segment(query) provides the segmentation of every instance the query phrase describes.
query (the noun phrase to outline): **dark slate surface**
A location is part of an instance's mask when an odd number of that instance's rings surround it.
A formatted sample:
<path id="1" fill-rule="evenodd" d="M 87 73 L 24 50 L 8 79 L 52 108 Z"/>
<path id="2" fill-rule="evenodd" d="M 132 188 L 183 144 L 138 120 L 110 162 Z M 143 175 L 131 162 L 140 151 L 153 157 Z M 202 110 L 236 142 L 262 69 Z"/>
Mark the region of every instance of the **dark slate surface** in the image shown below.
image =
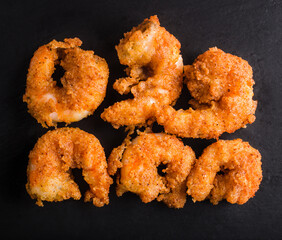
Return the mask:
<path id="1" fill-rule="evenodd" d="M 282 5 L 280 0 L 222 1 L 159 1 L 155 0 L 125 1 L 84 1 L 8 1 L 1 3 L 0 14 L 0 32 L 1 60 L 0 83 L 1 168 L 0 173 L 0 223 L 1 235 L 8 239 L 47 239 L 58 237 L 101 239 L 282 239 L 282 160 L 281 132 L 282 48 Z M 37 207 L 25 191 L 26 173 L 28 154 L 40 136 L 47 132 L 27 112 L 27 106 L 21 101 L 25 88 L 26 75 L 30 59 L 37 48 L 53 39 L 62 40 L 66 37 L 79 37 L 83 42 L 82 49 L 93 49 L 96 54 L 106 59 L 110 69 L 110 76 L 106 99 L 92 116 L 70 126 L 76 126 L 95 135 L 101 142 L 108 157 L 111 150 L 120 144 L 125 136 L 124 129 L 116 130 L 99 118 L 102 110 L 122 97 L 111 88 L 114 80 L 125 75 L 119 61 L 114 47 L 125 32 L 153 14 L 158 14 L 162 26 L 177 37 L 182 45 L 182 53 L 185 64 L 191 64 L 197 55 L 201 54 L 210 47 L 217 46 L 225 51 L 239 56 L 247 60 L 253 68 L 256 84 L 254 90 L 258 105 L 255 123 L 232 134 L 222 134 L 221 139 L 229 139 L 242 138 L 261 151 L 263 166 L 263 181 L 255 197 L 242 206 L 230 204 L 224 201 L 215 207 L 207 201 L 194 204 L 189 196 L 183 210 L 168 209 L 163 203 L 154 202 L 144 205 L 137 196 L 129 193 L 120 198 L 115 195 L 114 184 L 111 188 L 110 205 L 98 209 L 87 202 L 70 200 L 59 203 L 46 203 L 44 208 Z M 191 145 L 199 157 L 204 148 L 215 140 L 184 139 L 185 143 Z M 188 91 L 184 89 L 183 94 L 178 102 L 177 107 L 187 107 Z"/>

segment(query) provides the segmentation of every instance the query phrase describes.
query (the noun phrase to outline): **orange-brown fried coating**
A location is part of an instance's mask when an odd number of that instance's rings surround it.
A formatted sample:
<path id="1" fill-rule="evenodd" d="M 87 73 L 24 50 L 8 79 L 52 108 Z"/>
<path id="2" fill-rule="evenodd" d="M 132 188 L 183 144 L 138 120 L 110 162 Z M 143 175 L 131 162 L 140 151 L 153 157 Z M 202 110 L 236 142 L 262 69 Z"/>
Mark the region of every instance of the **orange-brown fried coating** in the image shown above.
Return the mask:
<path id="1" fill-rule="evenodd" d="M 150 202 L 156 199 L 159 201 L 164 201 L 169 207 L 178 208 L 182 208 L 186 201 L 186 180 L 188 175 L 195 160 L 195 154 L 191 148 L 185 145 L 178 139 L 175 136 L 162 133 L 139 133 L 140 135 L 131 142 L 128 138 L 121 146 L 113 150 L 108 160 L 109 164 L 108 171 L 111 175 L 114 175 L 120 167 L 120 171 L 117 177 L 117 195 L 119 196 L 128 191 L 138 194 L 143 202 L 146 203 Z M 166 174 L 164 176 L 158 175 L 158 167 L 161 163 L 167 167 L 161 171 Z"/>
<path id="2" fill-rule="evenodd" d="M 180 43 L 174 36 L 167 32 L 165 28 L 161 27 L 157 16 L 152 16 L 137 27 L 135 27 L 129 32 L 124 35 L 125 36 L 116 47 L 120 63 L 129 67 L 126 70 L 128 77 L 117 79 L 113 86 L 120 94 L 126 94 L 131 92 L 135 98 L 118 102 L 103 111 L 101 116 L 105 121 L 109 122 L 116 128 L 124 125 L 129 126 L 139 126 L 155 120 L 155 108 L 159 108 L 163 105 L 173 105 L 179 96 L 182 88 L 183 68 L 183 61 L 180 52 Z"/>
<path id="3" fill-rule="evenodd" d="M 105 60 L 95 55 L 93 51 L 86 51 L 79 48 L 82 42 L 77 38 L 63 40 L 65 42 L 58 42 L 54 40 L 38 49 L 31 60 L 27 76 L 27 80 L 26 91 L 23 97 L 23 101 L 27 103 L 30 114 L 44 127 L 51 126 L 56 126 L 56 122 L 64 122 L 69 123 L 80 120 L 92 114 L 101 103 L 105 96 L 109 73 L 108 66 Z M 59 87 L 52 77 L 55 69 L 55 65 L 60 65 L 64 68 L 65 72 L 64 76 L 60 80 L 63 87 Z"/>
<path id="4" fill-rule="evenodd" d="M 258 103 L 252 99 L 253 95 L 253 87 L 254 81 L 252 78 L 252 69 L 248 62 L 236 56 L 226 53 L 216 47 L 210 49 L 198 57 L 192 65 L 185 66 L 184 70 L 186 77 L 186 83 L 193 98 L 189 103 L 193 106 L 187 110 L 179 110 L 177 111 L 170 106 L 166 106 L 157 113 L 157 122 L 164 127 L 166 132 L 183 137 L 200 138 L 217 138 L 224 132 L 232 133 L 238 129 L 254 122 L 255 118 L 254 114 Z"/>
<path id="5" fill-rule="evenodd" d="M 42 201 L 62 201 L 71 198 L 77 200 L 81 198 L 81 194 L 77 184 L 74 181 L 71 173 L 71 169 L 76 168 L 81 168 L 83 177 L 88 184 L 90 188 L 85 194 L 85 202 L 92 201 L 95 206 L 101 207 L 109 203 L 109 188 L 113 181 L 107 172 L 107 165 L 104 150 L 99 141 L 96 137 L 77 128 L 61 128 L 48 132 L 39 139 L 34 148 L 29 155 L 29 161 L 27 169 L 27 180 L 26 189 L 32 199 L 37 199 L 36 205 L 43 206 Z"/>
<path id="6" fill-rule="evenodd" d="M 231 203 L 243 204 L 253 197 L 258 189 L 262 179 L 261 158 L 259 151 L 250 146 L 248 142 L 244 142 L 240 139 L 234 140 L 221 140 L 207 147 L 202 154 L 189 174 L 187 184 L 188 189 L 187 193 L 192 196 L 194 202 L 198 201 L 202 201 L 208 198 L 215 206 L 220 201 L 224 199 Z"/>

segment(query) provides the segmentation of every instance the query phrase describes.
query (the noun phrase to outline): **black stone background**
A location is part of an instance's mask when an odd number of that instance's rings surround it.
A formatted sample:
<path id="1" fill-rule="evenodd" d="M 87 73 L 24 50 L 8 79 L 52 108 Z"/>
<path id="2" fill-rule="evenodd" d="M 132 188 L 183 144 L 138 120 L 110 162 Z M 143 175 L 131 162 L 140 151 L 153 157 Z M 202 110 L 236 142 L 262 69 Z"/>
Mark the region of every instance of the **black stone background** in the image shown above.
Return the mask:
<path id="1" fill-rule="evenodd" d="M 7 239 L 50 239 L 60 237 L 72 239 L 236 239 L 282 239 L 282 159 L 281 133 L 282 47 L 282 1 L 277 0 L 223 1 L 216 0 L 188 1 L 160 1 L 156 0 L 124 1 L 58 1 L 6 1 L 0 3 L 0 46 L 1 50 L 0 93 L 0 150 L 0 235 Z M 47 132 L 28 114 L 26 105 L 22 102 L 29 63 L 34 51 L 40 46 L 49 42 L 53 39 L 62 40 L 66 37 L 79 37 L 83 42 L 82 49 L 94 50 L 96 54 L 106 59 L 110 70 L 110 75 L 106 98 L 93 115 L 79 122 L 71 124 L 70 127 L 78 127 L 95 135 L 101 142 L 108 157 L 112 149 L 120 144 L 125 136 L 124 128 L 116 130 L 100 118 L 103 109 L 117 101 L 125 98 L 113 90 L 112 85 L 116 78 L 125 76 L 124 67 L 119 63 L 114 46 L 118 44 L 124 33 L 140 23 L 146 18 L 154 14 L 158 14 L 161 24 L 181 42 L 184 65 L 191 64 L 196 57 L 210 47 L 217 46 L 225 51 L 239 56 L 247 60 L 253 68 L 255 81 L 254 98 L 258 100 L 258 107 L 256 113 L 257 120 L 245 129 L 241 129 L 232 134 L 223 134 L 220 139 L 229 139 L 242 138 L 261 152 L 263 165 L 263 181 L 255 197 L 242 206 L 230 204 L 224 201 L 215 207 L 207 201 L 194 203 L 189 196 L 185 207 L 179 210 L 171 209 L 156 201 L 144 205 L 137 195 L 128 193 L 118 199 L 115 193 L 115 183 L 111 188 L 109 205 L 102 208 L 95 207 L 88 202 L 69 200 L 58 203 L 46 203 L 42 209 L 28 195 L 25 189 L 28 154 L 40 136 Z M 184 143 L 190 145 L 199 157 L 204 148 L 215 140 L 183 139 Z M 177 108 L 187 108 L 188 92 L 185 86 L 183 92 L 177 104 Z M 86 187 L 80 176 L 80 171 L 75 171 L 76 178 L 84 192 Z"/>

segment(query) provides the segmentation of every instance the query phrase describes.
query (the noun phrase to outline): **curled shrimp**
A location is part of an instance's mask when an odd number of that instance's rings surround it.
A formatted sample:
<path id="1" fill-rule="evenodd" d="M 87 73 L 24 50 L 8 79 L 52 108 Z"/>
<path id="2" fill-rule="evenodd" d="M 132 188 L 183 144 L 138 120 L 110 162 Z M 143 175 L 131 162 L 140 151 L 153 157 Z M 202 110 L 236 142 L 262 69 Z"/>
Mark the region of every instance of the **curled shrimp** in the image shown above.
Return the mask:
<path id="1" fill-rule="evenodd" d="M 245 204 L 250 198 L 254 196 L 259 187 L 260 183 L 262 179 L 261 158 L 259 151 L 251 147 L 248 142 L 244 142 L 240 139 L 234 140 L 221 140 L 207 147 L 194 166 L 189 175 L 187 185 L 188 189 L 187 193 L 192 196 L 194 202 L 197 201 L 202 201 L 208 198 L 215 205 L 224 198 L 231 203 Z"/>
<path id="2" fill-rule="evenodd" d="M 161 27 L 157 16 L 153 16 L 146 20 L 137 27 L 134 27 L 131 31 L 125 34 L 125 38 L 121 40 L 119 44 L 116 48 L 118 55 L 121 64 L 129 66 L 125 71 L 129 77 L 121 78 L 116 81 L 113 86 L 120 94 L 126 94 L 131 92 L 135 98 L 118 102 L 103 111 L 101 116 L 104 120 L 109 122 L 116 128 L 124 125 L 129 126 L 144 125 L 148 122 L 154 119 L 155 108 L 159 108 L 162 105 L 173 105 L 179 96 L 182 89 L 183 67 L 183 61 L 180 52 L 180 43 L 176 38 L 165 30 L 165 28 Z"/>
<path id="3" fill-rule="evenodd" d="M 114 175 L 119 168 L 120 170 L 117 180 L 117 187 L 116 192 L 119 197 L 128 191 L 138 194 L 143 202 L 146 203 L 150 202 L 157 198 L 158 201 L 164 201 L 169 207 L 182 208 L 186 201 L 186 180 L 188 175 L 195 160 L 195 154 L 191 148 L 185 145 L 178 139 L 174 136 L 161 133 L 139 133 L 140 135 L 131 142 L 129 139 L 126 139 L 122 145 L 113 150 L 108 160 L 109 164 L 108 171 L 110 175 Z M 158 172 L 158 166 L 162 164 L 167 166 L 162 171 L 166 176 L 161 176 Z"/>
<path id="4" fill-rule="evenodd" d="M 90 189 L 85 194 L 85 202 L 92 201 L 95 206 L 101 207 L 109 203 L 109 199 L 108 195 L 110 186 L 112 184 L 112 180 L 107 172 L 107 165 L 104 150 L 99 141 L 96 137 L 77 128 L 61 128 L 48 132 L 39 139 L 34 148 L 29 155 L 29 161 L 27 171 L 28 180 L 26 186 L 27 191 L 32 199 L 37 199 L 37 205 L 43 206 L 42 201 L 62 201 L 71 198 L 77 200 L 81 198 L 81 194 L 77 185 L 74 181 L 71 173 L 71 169 L 76 168 L 81 168 L 85 180 L 89 185 Z"/>
<path id="5" fill-rule="evenodd" d="M 58 42 L 54 40 L 38 49 L 31 60 L 29 70 L 27 76 L 27 80 L 26 91 L 22 100 L 27 103 L 29 111 L 34 118 L 44 127 L 51 126 L 56 126 L 56 122 L 64 122 L 69 123 L 78 121 L 92 114 L 101 103 L 105 96 L 109 73 L 108 66 L 105 60 L 95 55 L 93 51 L 84 51 L 78 47 L 83 43 L 77 38 L 65 39 L 64 42 Z M 52 77 L 55 69 L 55 65 L 60 65 L 64 68 L 65 72 L 64 76 L 60 80 L 63 87 L 59 87 Z"/>
<path id="6" fill-rule="evenodd" d="M 217 138 L 224 132 L 232 133 L 238 129 L 246 126 L 246 124 L 254 122 L 255 118 L 254 114 L 258 103 L 252 99 L 253 95 L 253 87 L 254 81 L 252 78 L 252 69 L 248 62 L 234 55 L 228 54 L 217 48 L 212 48 L 198 57 L 192 65 L 184 67 L 188 89 L 194 98 L 189 103 L 193 106 L 187 110 L 179 110 L 177 111 L 170 106 L 166 106 L 157 113 L 157 122 L 164 127 L 167 133 L 175 134 L 182 137 L 201 138 Z"/>

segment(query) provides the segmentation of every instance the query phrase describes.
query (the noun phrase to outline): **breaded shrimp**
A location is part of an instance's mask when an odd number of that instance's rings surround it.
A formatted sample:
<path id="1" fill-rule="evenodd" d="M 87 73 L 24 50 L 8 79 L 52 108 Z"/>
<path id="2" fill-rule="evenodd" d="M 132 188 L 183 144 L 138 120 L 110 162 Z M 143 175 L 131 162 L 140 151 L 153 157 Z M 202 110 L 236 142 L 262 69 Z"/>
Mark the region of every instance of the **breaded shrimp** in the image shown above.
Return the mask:
<path id="1" fill-rule="evenodd" d="M 35 52 L 30 64 L 29 70 L 27 76 L 27 80 L 26 91 L 23 97 L 23 101 L 27 103 L 30 114 L 44 127 L 56 126 L 56 122 L 64 122 L 69 123 L 78 121 L 92 114 L 97 107 L 101 104 L 105 96 L 109 73 L 108 66 L 105 60 L 95 55 L 93 51 L 86 51 L 79 48 L 82 43 L 77 37 L 72 39 L 65 39 L 64 42 L 58 42 L 54 40 L 46 45 L 42 46 Z M 56 65 L 60 64 L 64 68 L 65 74 L 61 79 L 62 87 L 59 87 L 52 77 Z"/>
<path id="2" fill-rule="evenodd" d="M 195 154 L 191 148 L 185 145 L 178 139 L 174 136 L 161 133 L 140 133 L 140 135 L 131 142 L 128 138 L 121 146 L 113 150 L 108 160 L 109 164 L 108 171 L 113 176 L 120 167 L 120 171 L 117 180 L 117 195 L 119 196 L 128 191 L 138 194 L 143 202 L 146 203 L 150 202 L 157 198 L 158 201 L 164 201 L 169 207 L 182 208 L 186 201 L 186 180 L 188 175 L 195 160 Z M 165 177 L 158 174 L 158 167 L 161 163 L 167 166 L 162 172 L 165 173 Z"/>
<path id="3" fill-rule="evenodd" d="M 252 69 L 248 62 L 236 56 L 226 53 L 215 47 L 200 55 L 191 66 L 185 66 L 184 69 L 188 88 L 193 98 L 189 103 L 194 107 L 187 110 L 179 110 L 177 111 L 170 106 L 166 106 L 157 113 L 157 122 L 164 127 L 167 133 L 175 134 L 181 137 L 194 138 L 217 138 L 224 132 L 232 133 L 238 129 L 254 122 L 255 118 L 254 114 L 258 103 L 252 99 L 253 95 L 253 87 L 254 81 L 252 78 Z"/>
<path id="4" fill-rule="evenodd" d="M 34 148 L 29 155 L 29 161 L 27 171 L 27 180 L 26 189 L 32 199 L 37 199 L 36 205 L 43 206 L 42 201 L 62 201 L 71 198 L 77 200 L 81 198 L 81 194 L 77 185 L 74 181 L 71 173 L 71 169 L 76 168 L 81 168 L 85 180 L 89 185 L 90 189 L 85 194 L 85 202 L 92 201 L 95 206 L 101 207 L 109 203 L 109 199 L 108 195 L 110 186 L 113 182 L 107 172 L 107 165 L 104 150 L 99 141 L 96 137 L 77 128 L 61 128 L 48 132 L 39 139 Z"/>
<path id="5" fill-rule="evenodd" d="M 183 61 L 180 52 L 180 43 L 174 36 L 167 32 L 165 28 L 161 27 L 157 15 L 144 20 L 138 27 L 134 27 L 131 31 L 125 34 L 125 38 L 121 40 L 119 44 L 116 48 L 118 55 L 121 64 L 129 66 L 126 70 L 128 77 L 117 79 L 113 86 L 120 94 L 126 94 L 131 92 L 135 98 L 118 102 L 103 111 L 101 116 L 104 120 L 110 122 L 116 129 L 124 125 L 128 126 L 145 125 L 149 121 L 154 121 L 155 108 L 158 108 L 163 105 L 174 105 L 182 90 L 183 68 Z"/>
<path id="6" fill-rule="evenodd" d="M 244 142 L 240 139 L 234 140 L 221 140 L 207 147 L 194 166 L 189 175 L 187 185 L 188 189 L 187 193 L 192 196 L 194 202 L 198 201 L 202 201 L 209 198 L 212 203 L 216 205 L 220 201 L 224 199 L 231 203 L 243 204 L 247 202 L 250 198 L 254 196 L 259 187 L 260 183 L 262 179 L 261 158 L 259 151 L 251 147 L 248 142 Z"/>

